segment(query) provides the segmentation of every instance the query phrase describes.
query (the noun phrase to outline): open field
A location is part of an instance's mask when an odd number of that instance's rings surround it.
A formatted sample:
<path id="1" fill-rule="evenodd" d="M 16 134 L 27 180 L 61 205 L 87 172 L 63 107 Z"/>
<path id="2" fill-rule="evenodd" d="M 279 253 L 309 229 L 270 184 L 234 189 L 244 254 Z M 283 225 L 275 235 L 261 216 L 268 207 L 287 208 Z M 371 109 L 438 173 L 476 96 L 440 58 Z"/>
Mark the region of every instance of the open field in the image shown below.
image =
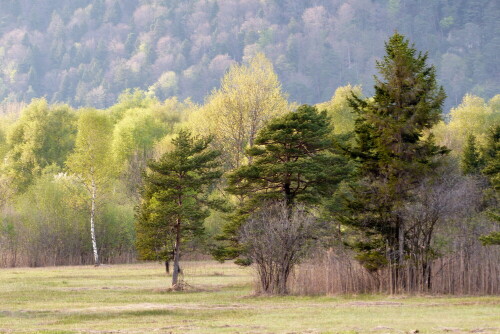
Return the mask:
<path id="1" fill-rule="evenodd" d="M 500 333 L 500 297 L 391 297 L 387 296 L 275 297 L 253 296 L 251 285 L 253 278 L 251 269 L 238 267 L 232 264 L 220 264 L 213 262 L 185 262 L 184 267 L 186 282 L 192 287 L 186 292 L 168 292 L 169 278 L 165 277 L 163 265 L 157 264 L 120 265 L 93 267 L 68 267 L 0 269 L 0 333 L 245 333 L 410 333 L 418 329 L 419 333 Z"/>

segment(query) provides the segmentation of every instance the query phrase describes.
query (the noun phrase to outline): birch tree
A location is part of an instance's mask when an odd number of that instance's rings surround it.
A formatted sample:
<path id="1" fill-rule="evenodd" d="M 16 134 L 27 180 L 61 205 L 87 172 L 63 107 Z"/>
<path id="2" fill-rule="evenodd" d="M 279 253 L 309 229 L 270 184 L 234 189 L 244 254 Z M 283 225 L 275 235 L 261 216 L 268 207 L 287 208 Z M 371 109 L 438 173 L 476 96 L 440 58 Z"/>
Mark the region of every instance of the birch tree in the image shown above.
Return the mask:
<path id="1" fill-rule="evenodd" d="M 90 109 L 82 111 L 78 121 L 78 131 L 74 153 L 68 158 L 67 165 L 68 169 L 77 176 L 86 189 L 89 197 L 90 207 L 90 229 L 95 265 L 100 265 L 95 228 L 95 221 L 98 199 L 99 194 L 109 182 L 114 172 L 112 161 L 110 157 L 110 152 L 113 126 L 110 117 L 102 111 Z"/>

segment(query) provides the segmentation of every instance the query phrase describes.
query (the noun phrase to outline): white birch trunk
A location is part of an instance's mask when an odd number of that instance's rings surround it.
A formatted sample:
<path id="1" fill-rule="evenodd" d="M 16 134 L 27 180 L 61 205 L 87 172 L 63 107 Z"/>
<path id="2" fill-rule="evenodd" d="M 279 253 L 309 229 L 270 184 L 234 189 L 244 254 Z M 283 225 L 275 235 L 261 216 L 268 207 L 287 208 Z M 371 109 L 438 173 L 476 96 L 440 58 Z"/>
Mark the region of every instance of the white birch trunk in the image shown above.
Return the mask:
<path id="1" fill-rule="evenodd" d="M 99 266 L 100 264 L 98 254 L 96 239 L 95 230 L 95 222 L 96 200 L 96 186 L 95 181 L 96 180 L 92 179 L 91 190 L 91 215 L 90 219 L 91 231 L 91 235 L 93 250 L 94 256 L 95 266 Z"/>

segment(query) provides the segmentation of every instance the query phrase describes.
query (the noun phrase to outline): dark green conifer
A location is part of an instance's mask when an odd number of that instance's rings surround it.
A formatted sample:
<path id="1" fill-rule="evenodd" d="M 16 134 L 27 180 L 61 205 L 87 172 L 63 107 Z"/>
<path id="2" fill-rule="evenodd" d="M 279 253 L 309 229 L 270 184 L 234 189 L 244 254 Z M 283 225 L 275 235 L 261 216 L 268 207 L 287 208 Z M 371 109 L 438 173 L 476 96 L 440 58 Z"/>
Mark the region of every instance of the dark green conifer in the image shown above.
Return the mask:
<path id="1" fill-rule="evenodd" d="M 170 152 L 165 153 L 161 158 L 148 164 L 148 170 L 145 174 L 143 194 L 142 200 L 137 210 L 136 222 L 137 240 L 137 248 L 142 259 L 174 261 L 172 280 L 172 286 L 177 288 L 179 271 L 179 262 L 181 250 L 181 243 L 204 233 L 203 222 L 209 214 L 209 208 L 217 206 L 218 202 L 207 199 L 209 187 L 222 175 L 217 159 L 220 153 L 214 150 L 209 149 L 211 138 L 202 138 L 192 137 L 188 131 L 181 131 L 177 137 L 172 140 L 173 148 Z"/>
<path id="2" fill-rule="evenodd" d="M 490 129 L 487 143 L 483 151 L 484 162 L 485 164 L 482 172 L 488 179 L 492 190 L 491 199 L 493 203 L 493 209 L 488 212 L 491 219 L 499 226 L 500 222 L 500 210 L 497 208 L 500 201 L 500 125 L 495 125 Z M 480 238 L 484 245 L 500 245 L 500 232 L 496 231 L 484 236 Z"/>
<path id="3" fill-rule="evenodd" d="M 397 210 L 409 199 L 411 190 L 434 166 L 435 158 L 447 152 L 446 148 L 435 145 L 432 135 L 424 138 L 424 132 L 429 129 L 441 119 L 441 109 L 445 96 L 443 88 L 437 85 L 434 66 L 427 66 L 427 55 L 416 51 L 402 34 L 395 33 L 385 45 L 386 54 L 382 61 L 376 63 L 380 76 L 375 78 L 375 94 L 372 98 L 364 99 L 353 96 L 350 104 L 359 115 L 355 123 L 356 143 L 348 151 L 358 164 L 358 181 L 353 188 L 353 192 L 346 202 L 346 211 L 340 218 L 343 222 L 361 232 L 362 247 L 358 247 L 360 259 L 366 253 L 365 265 L 373 267 L 369 259 L 375 259 L 376 263 L 383 264 L 382 258 L 386 258 L 397 267 L 404 260 L 405 239 L 404 224 Z M 371 246 L 369 240 L 377 240 Z M 398 272 L 393 277 L 397 282 Z"/>
<path id="4" fill-rule="evenodd" d="M 464 147 L 461 163 L 462 171 L 465 175 L 474 175 L 480 173 L 483 166 L 483 161 L 480 155 L 479 149 L 476 144 L 476 139 L 474 135 L 470 134 L 467 137 L 467 141 Z"/>
<path id="5" fill-rule="evenodd" d="M 483 152 L 484 163 L 484 167 L 481 172 L 489 179 L 491 185 L 496 192 L 500 192 L 500 125 L 495 125 L 490 129 L 487 142 Z"/>

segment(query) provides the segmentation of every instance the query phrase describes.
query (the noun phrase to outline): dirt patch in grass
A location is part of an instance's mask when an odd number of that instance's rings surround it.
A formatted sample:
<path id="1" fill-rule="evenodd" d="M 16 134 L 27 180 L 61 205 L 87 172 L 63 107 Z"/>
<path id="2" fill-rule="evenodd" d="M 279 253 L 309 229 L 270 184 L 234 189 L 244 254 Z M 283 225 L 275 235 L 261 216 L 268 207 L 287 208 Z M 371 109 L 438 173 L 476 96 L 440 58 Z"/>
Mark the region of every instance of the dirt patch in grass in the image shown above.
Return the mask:
<path id="1" fill-rule="evenodd" d="M 401 306 L 405 304 L 399 302 L 381 301 L 368 302 L 362 301 L 355 301 L 357 302 L 352 302 L 344 304 L 339 304 L 339 306 Z"/>
<path id="2" fill-rule="evenodd" d="M 500 332 L 500 328 L 494 327 L 490 327 L 486 328 L 479 328 L 471 330 L 470 333 L 498 333 Z"/>
<path id="3" fill-rule="evenodd" d="M 76 287 L 70 288 L 72 287 L 66 287 L 56 288 L 57 290 L 64 291 L 85 291 L 104 290 L 129 290 L 133 289 L 129 287 L 120 286 L 122 287 L 117 286 L 111 287 L 103 286 L 105 287 Z"/>
<path id="4" fill-rule="evenodd" d="M 257 306 L 238 304 L 222 305 L 212 304 L 208 305 L 204 304 L 170 304 L 148 303 L 140 303 L 138 304 L 134 304 L 111 306 L 94 307 L 66 310 L 67 313 L 96 313 L 115 312 L 134 311 L 157 310 L 232 310 L 253 309 Z"/>

